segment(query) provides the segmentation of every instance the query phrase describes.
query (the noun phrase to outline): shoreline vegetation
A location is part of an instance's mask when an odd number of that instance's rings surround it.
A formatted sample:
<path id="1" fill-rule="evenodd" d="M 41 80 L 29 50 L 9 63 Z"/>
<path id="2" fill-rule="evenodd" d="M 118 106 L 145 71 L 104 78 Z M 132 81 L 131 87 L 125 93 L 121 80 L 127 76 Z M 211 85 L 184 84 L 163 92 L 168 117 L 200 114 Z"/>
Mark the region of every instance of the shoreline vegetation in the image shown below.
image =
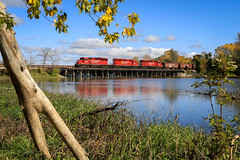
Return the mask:
<path id="1" fill-rule="evenodd" d="M 234 159 L 238 159 L 240 154 L 239 140 L 232 145 L 230 144 L 234 137 L 225 143 L 229 144 L 227 148 L 224 152 L 219 152 L 219 148 L 223 145 L 214 141 L 214 132 L 207 132 L 209 126 L 197 129 L 192 126 L 188 126 L 184 127 L 179 124 L 176 119 L 161 120 L 161 117 L 136 118 L 121 102 L 109 104 L 96 103 L 71 94 L 63 94 L 45 93 L 79 142 L 88 153 L 90 159 L 229 159 L 230 155 Z M 27 127 L 26 121 L 18 103 L 14 88 L 8 83 L 1 83 L 0 86 L 0 147 L 0 159 L 40 159 L 44 156 L 36 150 Z M 72 154 L 45 116 L 41 114 L 41 119 L 46 136 L 47 142 L 53 159 L 74 159 Z M 115 108 L 113 109 L 105 109 L 107 108 Z"/>

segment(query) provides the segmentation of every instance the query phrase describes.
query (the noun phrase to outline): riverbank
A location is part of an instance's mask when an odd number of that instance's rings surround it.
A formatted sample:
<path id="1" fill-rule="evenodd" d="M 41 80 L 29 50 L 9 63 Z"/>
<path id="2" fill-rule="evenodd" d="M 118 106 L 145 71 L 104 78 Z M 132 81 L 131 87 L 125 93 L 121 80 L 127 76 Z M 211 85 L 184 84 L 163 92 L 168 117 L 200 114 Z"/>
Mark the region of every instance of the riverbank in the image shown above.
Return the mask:
<path id="1" fill-rule="evenodd" d="M 177 123 L 177 120 L 170 119 L 163 121 L 158 117 L 143 119 L 136 119 L 134 115 L 125 107 L 121 106 L 114 110 L 98 112 L 94 112 L 107 105 L 83 99 L 75 95 L 69 94 L 58 94 L 46 93 L 58 112 L 62 117 L 79 142 L 88 153 L 90 159 L 211 159 L 212 155 L 216 155 L 214 147 L 218 147 L 217 144 L 212 144 L 213 136 L 206 133 L 201 129 L 196 130 L 190 126 L 184 127 Z M 0 159 L 40 159 L 42 155 L 35 150 L 33 142 L 30 137 L 24 117 L 18 104 L 17 97 L 12 86 L 0 83 L 0 122 L 1 127 L 0 134 Z M 41 119 L 50 151 L 54 159 L 72 159 L 73 157 L 71 153 L 58 135 L 45 116 L 41 115 Z M 235 158 L 239 157 L 239 147 L 234 153 Z M 113 103 L 108 105 L 108 107 L 117 104 Z M 220 160 L 222 153 L 218 153 Z M 225 153 L 229 155 L 228 151 Z"/>

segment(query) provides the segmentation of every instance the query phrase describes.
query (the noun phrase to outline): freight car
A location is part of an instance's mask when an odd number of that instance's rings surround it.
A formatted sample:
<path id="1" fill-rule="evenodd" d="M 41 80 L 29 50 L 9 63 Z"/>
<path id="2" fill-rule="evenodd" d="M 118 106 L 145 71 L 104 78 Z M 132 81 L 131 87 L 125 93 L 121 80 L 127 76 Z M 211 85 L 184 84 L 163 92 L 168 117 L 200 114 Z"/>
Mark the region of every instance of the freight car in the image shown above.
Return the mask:
<path id="1" fill-rule="evenodd" d="M 194 69 L 193 64 L 181 64 L 180 62 L 179 66 L 181 69 L 190 70 L 188 69 L 193 69 L 193 67 Z"/>
<path id="2" fill-rule="evenodd" d="M 86 57 L 82 57 L 75 63 L 75 67 L 94 67 L 92 66 L 97 67 L 108 66 L 108 58 L 102 58 Z"/>
<path id="3" fill-rule="evenodd" d="M 113 66 L 116 67 L 125 67 L 134 66 L 138 66 L 138 62 L 137 61 L 132 59 L 128 59 L 114 58 L 113 61 Z"/>
<path id="4" fill-rule="evenodd" d="M 140 66 L 143 68 L 163 68 L 163 64 L 159 61 L 149 60 L 140 60 Z"/>
<path id="5" fill-rule="evenodd" d="M 164 68 L 169 69 L 178 69 L 179 67 L 179 63 L 164 63 Z"/>

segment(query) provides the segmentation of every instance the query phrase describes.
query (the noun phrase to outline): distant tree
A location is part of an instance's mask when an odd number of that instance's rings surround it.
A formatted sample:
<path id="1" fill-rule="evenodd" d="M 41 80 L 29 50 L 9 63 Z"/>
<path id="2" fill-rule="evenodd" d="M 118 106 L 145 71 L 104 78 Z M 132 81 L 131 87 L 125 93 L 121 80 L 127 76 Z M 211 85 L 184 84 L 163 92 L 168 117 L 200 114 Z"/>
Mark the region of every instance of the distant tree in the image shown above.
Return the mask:
<path id="1" fill-rule="evenodd" d="M 139 57 L 138 56 L 134 56 L 133 59 L 137 61 L 138 63 L 139 61 Z"/>
<path id="2" fill-rule="evenodd" d="M 201 71 L 201 66 L 200 68 L 201 64 L 202 56 L 201 54 L 196 54 L 198 55 L 193 56 L 193 60 L 192 60 L 195 65 L 195 69 L 199 74 Z"/>
<path id="3" fill-rule="evenodd" d="M 240 33 L 237 34 L 239 35 L 237 35 L 235 44 L 240 45 Z"/>
<path id="4" fill-rule="evenodd" d="M 224 56 L 231 56 L 236 63 L 236 64 L 238 67 L 235 74 L 240 75 L 240 33 L 238 33 L 238 37 L 235 39 L 238 40 L 234 43 L 227 44 L 220 46 L 215 50 L 216 54 L 218 54 Z"/>
<path id="5" fill-rule="evenodd" d="M 149 55 L 144 55 L 143 58 L 145 60 L 151 60 L 151 56 Z"/>
<path id="6" fill-rule="evenodd" d="M 192 58 L 188 58 L 183 56 L 179 56 L 178 54 L 177 59 L 177 63 L 189 64 L 192 63 Z"/>
<path id="7" fill-rule="evenodd" d="M 33 65 L 36 61 L 36 56 L 30 54 L 29 56 L 30 57 L 25 60 L 27 66 L 28 65 Z"/>
<path id="8" fill-rule="evenodd" d="M 155 59 L 156 60 L 160 61 L 164 63 L 177 63 L 178 61 L 178 52 L 172 49 L 170 50 L 168 50 L 163 53 L 165 54 Z"/>
<path id="9" fill-rule="evenodd" d="M 55 52 L 54 51 L 50 53 L 49 62 L 50 60 L 51 65 L 57 65 L 59 63 L 60 59 L 59 55 Z"/>
<path id="10" fill-rule="evenodd" d="M 202 53 L 194 56 L 192 61 L 195 65 L 195 68 L 197 72 L 203 74 L 207 74 L 211 69 L 212 71 L 212 66 L 215 66 L 211 63 L 213 63 L 213 57 L 211 52 L 209 52 L 203 51 Z"/>
<path id="11" fill-rule="evenodd" d="M 39 56 L 40 57 L 43 67 L 43 71 L 45 74 L 45 65 L 46 65 L 48 61 L 50 61 L 51 56 L 52 52 L 51 48 L 47 47 L 45 48 L 41 48 L 41 52 L 36 56 Z"/>
<path id="12" fill-rule="evenodd" d="M 37 55 L 40 57 L 41 57 L 42 64 L 45 65 L 46 65 L 49 60 L 52 53 L 52 52 L 51 48 L 47 47 L 45 48 L 41 48 L 41 52 Z"/>
<path id="13" fill-rule="evenodd" d="M 170 49 L 172 50 L 167 51 L 167 55 L 168 53 L 170 58 L 169 61 L 173 63 L 177 63 L 178 61 L 177 62 L 178 58 L 178 52 L 176 50 Z"/>

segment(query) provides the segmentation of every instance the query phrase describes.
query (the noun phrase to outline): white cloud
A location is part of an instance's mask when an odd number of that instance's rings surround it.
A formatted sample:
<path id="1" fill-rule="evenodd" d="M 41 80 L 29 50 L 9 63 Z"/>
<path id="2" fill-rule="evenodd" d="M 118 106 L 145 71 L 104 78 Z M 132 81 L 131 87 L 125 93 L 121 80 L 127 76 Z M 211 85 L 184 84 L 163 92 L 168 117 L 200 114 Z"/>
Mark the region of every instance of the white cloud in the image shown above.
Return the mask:
<path id="1" fill-rule="evenodd" d="M 41 47 L 34 47 L 29 46 L 25 47 L 21 47 L 21 48 L 23 52 L 31 54 L 32 53 L 40 52 L 41 51 Z"/>
<path id="2" fill-rule="evenodd" d="M 7 8 L 10 7 L 25 7 L 25 5 L 23 1 L 24 0 L 3 0 L 1 1 Z"/>
<path id="3" fill-rule="evenodd" d="M 202 48 L 204 47 L 200 44 L 197 44 L 189 46 L 191 48 Z"/>
<path id="4" fill-rule="evenodd" d="M 87 39 L 78 39 L 74 42 L 71 44 L 70 45 L 71 48 L 75 48 L 84 49 L 82 48 L 86 49 L 87 47 L 87 49 L 102 48 L 109 48 L 118 47 L 116 46 L 118 45 L 114 44 L 105 43 L 104 40 L 97 38 L 89 38 Z"/>
<path id="5" fill-rule="evenodd" d="M 60 40 L 56 43 L 61 44 L 68 44 L 68 42 L 64 40 Z"/>
<path id="6" fill-rule="evenodd" d="M 24 24 L 24 20 L 22 18 L 18 17 L 14 14 L 12 14 L 12 17 L 14 17 L 14 21 L 18 24 L 16 25 L 20 25 Z"/>
<path id="7" fill-rule="evenodd" d="M 61 57 L 60 60 L 64 61 L 68 61 L 74 59 L 71 57 Z"/>
<path id="8" fill-rule="evenodd" d="M 167 36 L 166 39 L 167 41 L 171 41 L 176 40 L 176 37 L 171 35 Z"/>
<path id="9" fill-rule="evenodd" d="M 161 41 L 160 37 L 159 36 L 155 36 L 151 35 L 149 36 L 148 36 L 144 38 L 144 42 L 152 43 L 153 42 L 157 42 Z"/>
<path id="10" fill-rule="evenodd" d="M 18 39 L 31 40 L 37 38 L 33 36 L 29 36 L 27 37 L 17 37 L 17 39 Z"/>
<path id="11" fill-rule="evenodd" d="M 201 53 L 192 52 L 188 54 L 187 57 L 191 57 L 191 58 L 196 55 Z"/>
<path id="12" fill-rule="evenodd" d="M 134 37 L 130 37 L 125 39 L 121 40 L 124 42 L 138 42 L 138 38 Z"/>
<path id="13" fill-rule="evenodd" d="M 162 48 L 156 48 L 148 47 L 136 48 L 128 47 L 124 48 L 120 47 L 120 48 L 99 49 L 88 49 L 70 48 L 66 49 L 65 53 L 73 54 L 77 54 L 80 56 L 78 57 L 85 56 L 101 57 L 116 58 L 132 58 L 135 56 L 141 57 L 147 54 L 149 54 L 152 58 L 156 58 L 161 55 L 163 55 L 166 50 L 170 50 L 167 48 L 168 49 Z"/>

